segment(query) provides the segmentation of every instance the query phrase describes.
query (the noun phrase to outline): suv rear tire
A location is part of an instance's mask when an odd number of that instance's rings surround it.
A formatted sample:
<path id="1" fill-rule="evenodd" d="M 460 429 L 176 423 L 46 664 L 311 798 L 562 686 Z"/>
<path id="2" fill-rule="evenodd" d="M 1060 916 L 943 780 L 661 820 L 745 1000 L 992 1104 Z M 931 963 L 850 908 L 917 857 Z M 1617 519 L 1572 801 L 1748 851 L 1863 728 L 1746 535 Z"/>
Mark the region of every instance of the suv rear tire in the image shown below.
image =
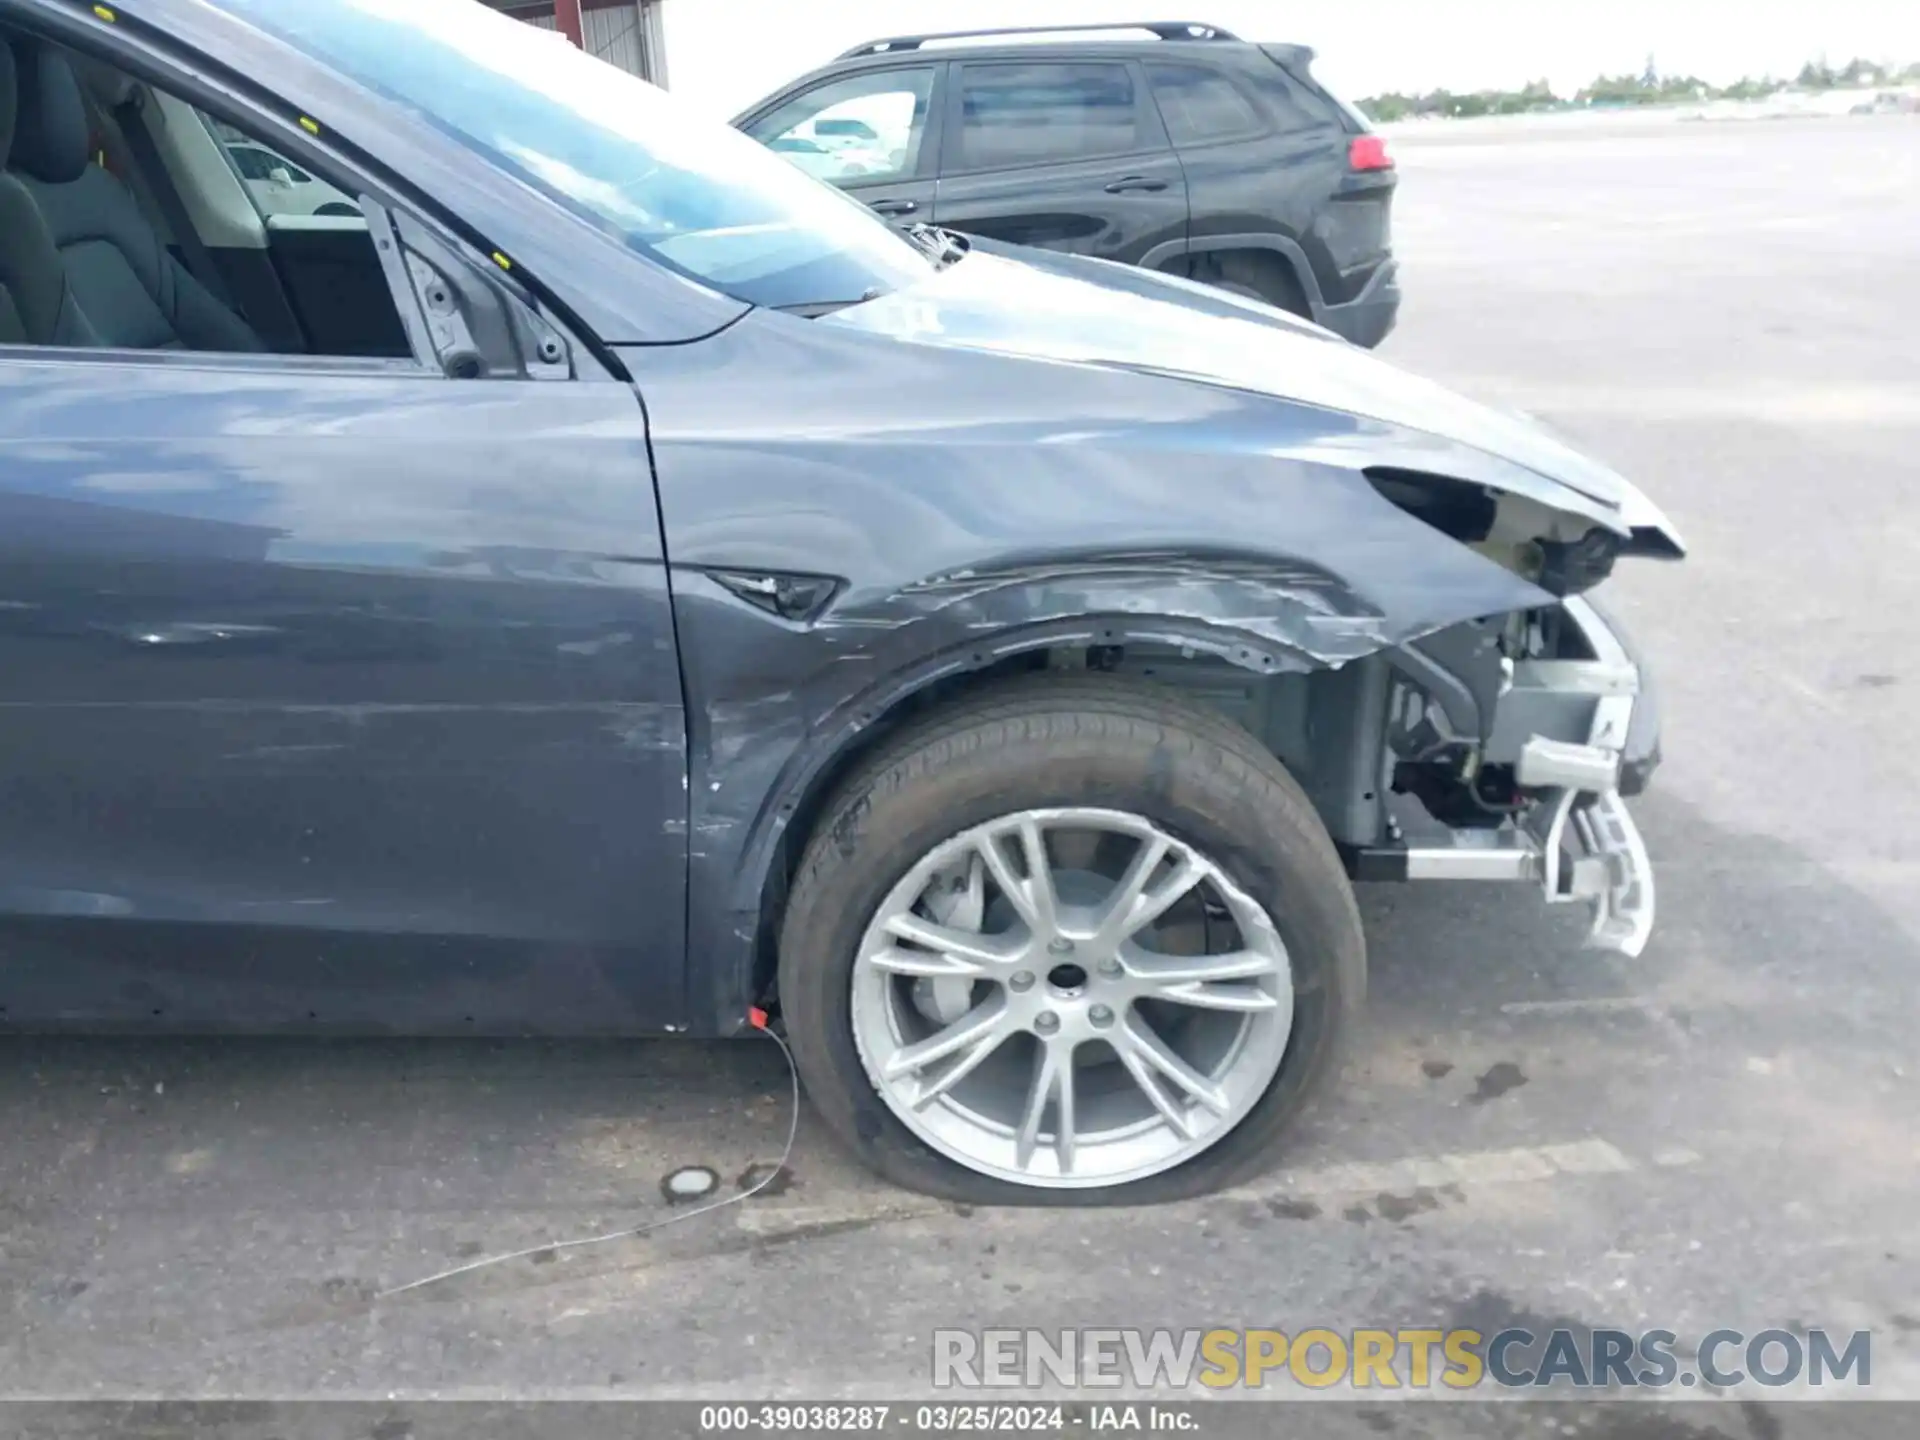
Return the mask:
<path id="1" fill-rule="evenodd" d="M 802 859 L 780 935 L 779 998 L 796 1063 L 815 1106 L 831 1131 L 865 1163 L 900 1185 L 958 1202 L 1042 1205 L 1158 1204 L 1241 1182 L 1273 1165 L 1280 1136 L 1330 1069 L 1365 989 L 1365 946 L 1352 889 L 1312 803 L 1271 753 L 1227 719 L 1168 690 L 1104 677 L 1044 676 L 996 686 L 904 732 L 843 784 L 822 815 Z M 899 934 L 943 915 L 977 942 L 1003 942 L 1027 956 L 957 981 L 923 978 L 961 952 L 910 948 L 904 974 Z M 962 1081 L 945 1079 L 945 1058 L 888 1074 L 905 1051 L 992 1012 L 995 1034 Z M 1223 955 L 1251 970 L 1272 954 L 1275 974 L 1180 985 L 1189 997 L 1170 1002 L 1139 992 L 1141 976 Z M 1142 914 L 1196 864 L 1207 870 L 1178 903 L 1101 950 L 1101 917 Z M 1028 914 L 1031 843 L 1040 846 L 1051 931 Z M 1156 1041 L 1211 1087 L 1182 1089 L 1176 1071 L 1138 1065 Z M 1160 927 L 1199 912 L 1198 948 L 1167 947 Z M 1082 825 L 1110 825 L 1141 847 L 1104 852 Z M 945 908 L 965 885 L 978 888 L 967 921 Z M 928 1013 L 928 986 L 957 984 L 940 1015 Z M 1061 1054 L 1070 1084 L 1047 1079 L 1046 1055 Z M 1139 868 L 1138 902 L 1115 902 Z M 1251 1038 L 1261 1023 L 1280 1023 L 1279 1037 Z M 1254 993 L 1265 985 L 1277 996 L 1277 1015 Z M 998 844 L 1001 869 L 976 858 Z"/>

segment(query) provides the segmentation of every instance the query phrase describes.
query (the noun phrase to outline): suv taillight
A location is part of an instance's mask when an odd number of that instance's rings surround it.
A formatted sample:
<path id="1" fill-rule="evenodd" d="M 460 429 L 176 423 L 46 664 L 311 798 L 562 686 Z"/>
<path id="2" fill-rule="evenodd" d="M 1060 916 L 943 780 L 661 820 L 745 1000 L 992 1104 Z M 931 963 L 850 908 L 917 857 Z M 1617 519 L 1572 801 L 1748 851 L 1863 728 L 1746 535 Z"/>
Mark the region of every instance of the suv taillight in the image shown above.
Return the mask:
<path id="1" fill-rule="evenodd" d="M 1352 137 L 1349 148 L 1349 168 L 1354 171 L 1375 171 L 1393 168 L 1394 163 L 1388 152 L 1383 138 L 1375 134 L 1365 134 Z"/>

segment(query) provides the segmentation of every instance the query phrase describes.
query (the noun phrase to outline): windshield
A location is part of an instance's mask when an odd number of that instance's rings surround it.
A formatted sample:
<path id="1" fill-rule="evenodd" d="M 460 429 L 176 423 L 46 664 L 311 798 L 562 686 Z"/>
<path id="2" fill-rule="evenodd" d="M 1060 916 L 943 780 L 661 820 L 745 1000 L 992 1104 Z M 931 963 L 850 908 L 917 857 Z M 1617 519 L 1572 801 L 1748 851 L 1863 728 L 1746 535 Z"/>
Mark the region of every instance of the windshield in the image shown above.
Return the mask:
<path id="1" fill-rule="evenodd" d="M 652 84 L 469 0 L 223 0 L 225 9 L 420 113 L 461 142 L 647 257 L 741 301 L 771 306 L 847 303 L 902 288 L 926 276 L 932 261 L 858 203 L 726 125 L 684 108 Z"/>

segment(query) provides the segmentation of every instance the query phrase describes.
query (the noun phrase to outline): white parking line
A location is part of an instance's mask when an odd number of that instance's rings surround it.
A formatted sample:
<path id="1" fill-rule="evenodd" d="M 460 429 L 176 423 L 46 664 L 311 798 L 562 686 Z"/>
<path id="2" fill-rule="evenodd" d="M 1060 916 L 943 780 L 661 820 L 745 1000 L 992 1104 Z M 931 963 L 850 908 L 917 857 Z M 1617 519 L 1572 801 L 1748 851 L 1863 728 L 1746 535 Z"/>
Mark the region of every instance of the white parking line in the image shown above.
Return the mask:
<path id="1" fill-rule="evenodd" d="M 1499 1007 L 1502 1013 L 1512 1015 L 1547 1015 L 1591 1013 L 1648 1012 L 1659 1009 L 1659 1003 L 1643 997 L 1627 996 L 1604 996 L 1547 1000 L 1506 1002 Z"/>
<path id="2" fill-rule="evenodd" d="M 791 1205 L 768 1204 L 763 1208 L 749 1205 L 736 1208 L 735 1228 L 750 1236 L 777 1237 L 848 1227 L 884 1224 L 931 1217 L 941 1213 L 949 1208 L 935 1200 L 909 1197 L 862 1205 L 854 1203 Z"/>
<path id="3" fill-rule="evenodd" d="M 1270 1182 L 1229 1192 L 1241 1198 L 1262 1199 L 1272 1195 L 1322 1195 L 1394 1192 L 1453 1185 L 1530 1183 L 1568 1175 L 1619 1173 L 1635 1168 L 1622 1152 L 1605 1140 L 1589 1139 L 1570 1143 L 1415 1157 L 1380 1163 L 1351 1163 L 1276 1175 Z"/>

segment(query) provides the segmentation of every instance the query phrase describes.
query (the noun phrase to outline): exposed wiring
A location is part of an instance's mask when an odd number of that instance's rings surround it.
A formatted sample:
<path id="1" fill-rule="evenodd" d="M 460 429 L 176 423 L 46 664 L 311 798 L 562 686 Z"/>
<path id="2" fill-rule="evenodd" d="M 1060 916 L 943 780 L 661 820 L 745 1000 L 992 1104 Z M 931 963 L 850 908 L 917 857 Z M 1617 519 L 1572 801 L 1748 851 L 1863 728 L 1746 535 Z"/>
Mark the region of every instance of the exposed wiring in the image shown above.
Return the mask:
<path id="1" fill-rule="evenodd" d="M 755 1007 L 748 1012 L 751 1026 L 779 1046 L 789 1072 L 791 1091 L 790 1121 L 780 1160 L 749 1188 L 731 1196 L 630 1228 L 604 1234 L 536 1245 L 479 1259 L 376 1293 L 377 1300 L 415 1291 L 473 1272 L 518 1259 L 591 1246 L 644 1235 L 750 1199 L 782 1175 L 790 1161 L 797 1135 L 800 1103 L 800 1084 L 793 1057 L 786 1041 L 771 1028 L 765 1011 Z"/>

